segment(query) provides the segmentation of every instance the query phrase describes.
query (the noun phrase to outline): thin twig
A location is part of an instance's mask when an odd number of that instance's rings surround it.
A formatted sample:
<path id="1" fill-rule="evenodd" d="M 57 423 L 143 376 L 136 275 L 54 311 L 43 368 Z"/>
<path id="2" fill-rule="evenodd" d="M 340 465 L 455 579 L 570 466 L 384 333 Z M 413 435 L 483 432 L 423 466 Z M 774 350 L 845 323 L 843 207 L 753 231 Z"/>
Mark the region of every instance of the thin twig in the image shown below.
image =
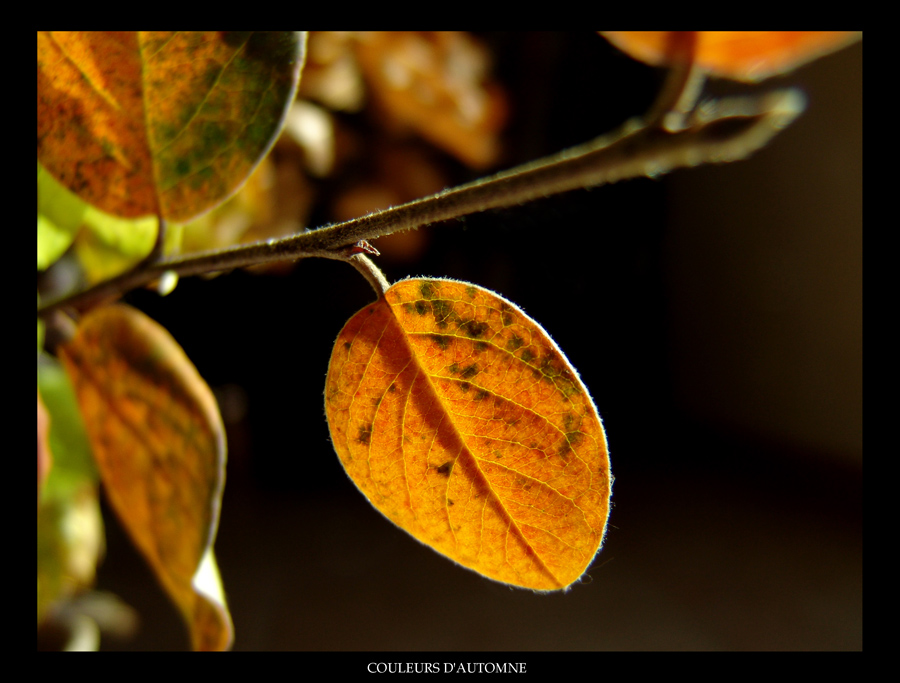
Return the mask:
<path id="1" fill-rule="evenodd" d="M 616 132 L 549 157 L 424 198 L 358 218 L 278 240 L 274 239 L 225 249 L 159 261 L 40 307 L 38 315 L 67 306 L 80 311 L 152 281 L 168 270 L 182 277 L 286 260 L 314 257 L 346 260 L 348 254 L 336 251 L 359 242 L 490 209 L 510 207 L 566 191 L 647 176 L 654 177 L 678 168 L 743 159 L 762 147 L 804 109 L 803 97 L 797 91 L 789 90 L 756 96 L 703 104 L 681 130 L 669 131 L 632 119 Z"/>

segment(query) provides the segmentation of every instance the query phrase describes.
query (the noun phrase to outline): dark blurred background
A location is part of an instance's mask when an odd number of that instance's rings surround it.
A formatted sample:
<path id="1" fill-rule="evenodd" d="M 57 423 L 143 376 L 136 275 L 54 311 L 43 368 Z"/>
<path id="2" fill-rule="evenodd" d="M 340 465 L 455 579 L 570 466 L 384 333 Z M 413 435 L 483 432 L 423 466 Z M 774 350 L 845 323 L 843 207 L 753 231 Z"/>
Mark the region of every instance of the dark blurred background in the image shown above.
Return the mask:
<path id="1" fill-rule="evenodd" d="M 426 228 L 427 244 L 413 263 L 386 255 L 379 261 L 390 280 L 420 275 L 468 280 L 505 295 L 543 325 L 579 371 L 604 420 L 616 479 L 608 539 L 583 582 L 565 594 L 539 595 L 493 583 L 448 561 L 395 528 L 370 506 L 345 475 L 329 442 L 322 393 L 332 342 L 349 317 L 374 297 L 369 285 L 346 263 L 309 259 L 282 275 L 234 273 L 212 280 L 186 279 L 166 298 L 139 291 L 128 299 L 169 329 L 216 392 L 230 433 L 228 481 L 216 550 L 236 629 L 235 650 L 853 650 L 862 648 L 862 46 L 858 44 L 763 85 L 726 88 L 738 92 L 797 85 L 808 97 L 808 112 L 749 161 L 676 172 L 667 177 L 586 190 Z M 663 72 L 630 60 L 592 32 L 565 34 L 482 34 L 494 57 L 494 73 L 511 98 L 503 168 L 583 142 L 646 110 L 658 90 Z M 184 649 L 189 643 L 178 616 L 107 511 L 108 548 L 97 588 L 115 592 L 141 614 L 140 632 L 129 642 L 103 640 L 108 649 Z M 448 159 L 444 167 L 453 184 L 479 175 Z M 726 85 L 714 82 L 706 91 L 725 92 Z M 322 212 L 311 225 L 333 220 Z"/>

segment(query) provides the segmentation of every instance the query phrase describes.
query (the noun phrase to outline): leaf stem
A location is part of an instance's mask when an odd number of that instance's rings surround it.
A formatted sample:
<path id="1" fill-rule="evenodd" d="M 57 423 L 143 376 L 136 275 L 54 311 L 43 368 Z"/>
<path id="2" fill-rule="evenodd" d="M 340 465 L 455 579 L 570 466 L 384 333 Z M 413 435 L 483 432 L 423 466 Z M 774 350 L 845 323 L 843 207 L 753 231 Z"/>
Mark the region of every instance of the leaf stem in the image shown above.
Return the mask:
<path id="1" fill-rule="evenodd" d="M 674 31 L 669 33 L 667 52 L 667 60 L 671 65 L 657 99 L 651 107 L 645 117 L 649 124 L 672 132 L 682 130 L 686 124 L 686 118 L 696 104 L 706 78 L 706 72 L 696 64 L 698 31 Z"/>
<path id="2" fill-rule="evenodd" d="M 562 192 L 646 176 L 654 177 L 678 168 L 743 159 L 759 149 L 803 112 L 804 98 L 795 90 L 783 90 L 762 95 L 702 103 L 681 129 L 671 131 L 640 119 L 629 120 L 618 131 L 550 156 L 431 196 L 337 224 L 283 238 L 148 263 L 88 289 L 46 304 L 38 309 L 39 316 L 66 306 L 81 311 L 154 280 L 167 270 L 181 277 L 279 261 L 313 257 L 349 260 L 345 248 L 359 242 L 491 209 L 510 207 Z M 377 292 L 382 283 L 373 284 Z"/>
<path id="3" fill-rule="evenodd" d="M 166 232 L 167 230 L 167 223 L 162 216 L 158 216 L 158 228 L 153 246 L 150 252 L 144 260 L 137 266 L 140 267 L 145 264 L 151 264 L 159 260 L 164 254 Z"/>
<path id="4" fill-rule="evenodd" d="M 390 284 L 382 272 L 373 261 L 364 254 L 359 253 L 351 257 L 348 261 L 353 266 L 369 281 L 379 298 L 383 297 L 388 289 L 390 288 Z"/>

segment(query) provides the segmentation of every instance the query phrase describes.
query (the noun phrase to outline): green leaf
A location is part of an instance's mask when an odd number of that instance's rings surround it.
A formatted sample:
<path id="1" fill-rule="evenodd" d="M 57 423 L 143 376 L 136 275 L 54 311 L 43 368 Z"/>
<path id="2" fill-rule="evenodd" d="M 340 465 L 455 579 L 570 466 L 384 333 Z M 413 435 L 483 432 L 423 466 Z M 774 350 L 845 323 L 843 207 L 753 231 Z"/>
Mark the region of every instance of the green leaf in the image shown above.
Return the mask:
<path id="1" fill-rule="evenodd" d="M 37 533 L 38 622 L 42 619 L 51 605 L 93 585 L 97 563 L 104 548 L 104 532 L 98 497 L 98 476 L 72 387 L 59 363 L 45 354 L 39 354 L 38 367 L 39 400 L 43 400 L 49 422 L 49 441 L 52 463 L 42 489 L 38 510 Z"/>
<path id="2" fill-rule="evenodd" d="M 57 360 L 41 352 L 38 361 L 38 389 L 51 420 L 49 443 L 53 458 L 53 466 L 44 491 L 45 499 L 66 498 L 85 483 L 97 484 L 98 474 L 93 458 L 90 445 L 74 392 L 66 373 Z"/>

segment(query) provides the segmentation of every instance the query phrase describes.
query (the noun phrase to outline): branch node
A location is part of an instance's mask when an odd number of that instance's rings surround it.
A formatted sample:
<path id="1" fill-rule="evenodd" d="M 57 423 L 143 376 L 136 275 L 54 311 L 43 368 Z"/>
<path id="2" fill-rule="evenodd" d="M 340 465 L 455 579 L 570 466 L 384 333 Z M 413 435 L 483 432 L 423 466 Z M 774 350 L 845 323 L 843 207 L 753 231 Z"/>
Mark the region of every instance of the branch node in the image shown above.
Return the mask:
<path id="1" fill-rule="evenodd" d="M 349 257 L 357 254 L 369 254 L 375 256 L 379 256 L 380 252 L 366 240 L 360 240 L 355 244 L 346 248 L 345 248 Z"/>

